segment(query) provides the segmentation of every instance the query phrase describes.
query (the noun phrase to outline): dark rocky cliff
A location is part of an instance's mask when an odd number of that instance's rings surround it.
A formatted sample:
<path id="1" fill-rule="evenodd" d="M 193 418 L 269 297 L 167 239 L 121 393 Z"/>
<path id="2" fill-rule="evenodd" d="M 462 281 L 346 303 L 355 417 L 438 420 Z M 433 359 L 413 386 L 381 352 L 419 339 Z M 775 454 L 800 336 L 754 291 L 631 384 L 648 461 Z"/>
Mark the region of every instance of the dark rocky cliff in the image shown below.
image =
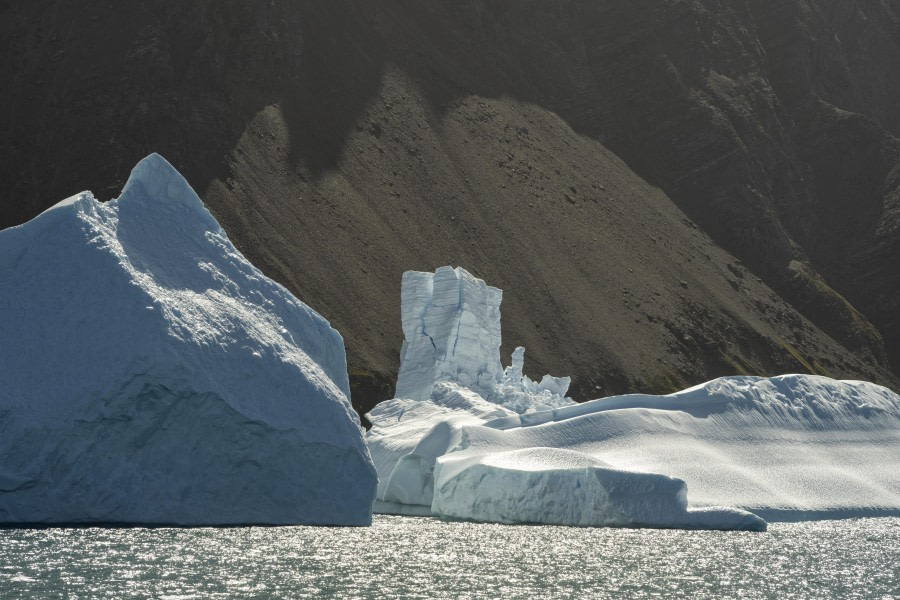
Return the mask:
<path id="1" fill-rule="evenodd" d="M 657 0 L 441 2 L 416 1 L 307 3 L 197 0 L 168 2 L 0 2 L 0 115 L 0 189 L 3 193 L 0 227 L 18 224 L 65 196 L 90 187 L 102 199 L 115 196 L 134 162 L 157 150 L 184 172 L 247 258 L 327 317 L 345 336 L 358 405 L 389 396 L 400 344 L 399 283 L 402 271 L 457 263 L 504 289 L 504 352 L 524 343 L 531 373 L 572 374 L 577 399 L 624 391 L 665 391 L 723 374 L 805 371 L 869 379 L 899 387 L 890 363 L 900 364 L 900 275 L 894 267 L 900 258 L 900 9 L 896 3 L 876 0 L 696 1 Z"/>

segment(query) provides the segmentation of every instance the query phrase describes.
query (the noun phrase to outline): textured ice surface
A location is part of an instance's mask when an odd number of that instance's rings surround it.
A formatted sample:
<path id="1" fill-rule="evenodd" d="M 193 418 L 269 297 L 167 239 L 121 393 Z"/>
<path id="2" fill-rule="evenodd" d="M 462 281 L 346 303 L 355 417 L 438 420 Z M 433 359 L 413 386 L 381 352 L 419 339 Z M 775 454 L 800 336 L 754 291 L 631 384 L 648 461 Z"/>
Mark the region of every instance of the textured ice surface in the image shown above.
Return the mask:
<path id="1" fill-rule="evenodd" d="M 260 523 L 367 524 L 377 481 L 349 396 L 343 339 L 323 318 L 252 266 L 234 247 L 186 181 L 162 158 L 154 154 L 138 163 L 119 198 L 102 205 L 87 192 L 65 200 L 24 225 L 0 233 L 0 522 L 113 522 L 193 524 Z"/>

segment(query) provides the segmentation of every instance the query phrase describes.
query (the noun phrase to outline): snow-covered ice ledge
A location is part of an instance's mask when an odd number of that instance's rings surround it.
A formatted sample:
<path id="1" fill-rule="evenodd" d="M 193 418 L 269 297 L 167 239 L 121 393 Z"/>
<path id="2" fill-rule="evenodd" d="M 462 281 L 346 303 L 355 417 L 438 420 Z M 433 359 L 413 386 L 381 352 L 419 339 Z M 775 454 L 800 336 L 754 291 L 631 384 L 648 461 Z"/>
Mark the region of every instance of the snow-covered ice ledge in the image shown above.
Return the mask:
<path id="1" fill-rule="evenodd" d="M 249 263 L 233 245 L 183 177 L 160 156 L 152 154 L 137 164 L 119 198 L 101 205 L 88 191 L 61 202 L 26 224 L 0 232 L 0 482 L 0 523 L 263 524 L 303 523 L 368 525 L 377 479 L 351 404 L 343 340 L 327 321 Z"/>
<path id="2" fill-rule="evenodd" d="M 900 396 L 875 384 L 804 375 L 721 378 L 669 396 L 628 395 L 601 399 L 577 405 L 564 397 L 568 379 L 544 378 L 549 385 L 538 386 L 522 375 L 522 353 L 518 349 L 511 367 L 502 370 L 499 360 L 499 302 L 502 294 L 461 269 L 441 268 L 436 274 L 406 273 L 403 282 L 402 309 L 405 338 L 397 398 L 378 405 L 368 415 L 373 425 L 366 438 L 379 474 L 377 511 L 405 514 L 430 514 L 483 521 L 761 530 L 766 524 L 750 510 L 781 520 L 826 514 L 900 514 Z"/>

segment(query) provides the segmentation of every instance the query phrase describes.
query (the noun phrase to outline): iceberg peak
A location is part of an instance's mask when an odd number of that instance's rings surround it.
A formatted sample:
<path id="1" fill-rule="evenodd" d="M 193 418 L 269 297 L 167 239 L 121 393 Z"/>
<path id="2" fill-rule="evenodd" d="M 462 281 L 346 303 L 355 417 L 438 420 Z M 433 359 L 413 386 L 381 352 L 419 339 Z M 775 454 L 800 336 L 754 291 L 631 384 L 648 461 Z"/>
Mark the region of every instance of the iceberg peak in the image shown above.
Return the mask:
<path id="1" fill-rule="evenodd" d="M 180 172 L 163 157 L 156 153 L 151 153 L 135 165 L 119 197 L 114 200 L 117 204 L 150 202 L 159 209 L 165 206 L 185 208 L 196 212 L 207 228 L 217 231 L 221 228 L 206 208 L 198 195 Z"/>

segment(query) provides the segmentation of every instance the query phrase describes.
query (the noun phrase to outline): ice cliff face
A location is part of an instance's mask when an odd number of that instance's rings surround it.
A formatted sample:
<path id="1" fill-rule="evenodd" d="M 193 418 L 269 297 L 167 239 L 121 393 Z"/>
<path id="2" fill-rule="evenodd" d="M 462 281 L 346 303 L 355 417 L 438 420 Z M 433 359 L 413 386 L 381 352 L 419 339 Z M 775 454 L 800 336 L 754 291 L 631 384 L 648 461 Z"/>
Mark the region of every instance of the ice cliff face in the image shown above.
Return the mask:
<path id="1" fill-rule="evenodd" d="M 502 375 L 499 351 L 501 341 L 500 316 L 501 290 L 487 285 L 461 268 L 441 267 L 434 273 L 409 271 L 403 274 L 401 290 L 401 309 L 404 340 L 401 350 L 401 362 L 395 397 L 425 400 L 430 397 L 434 384 L 439 381 L 451 381 L 472 389 L 488 392 L 494 388 Z"/>
<path id="2" fill-rule="evenodd" d="M 0 443 L 0 523 L 105 522 L 191 524 L 276 523 L 369 524 L 377 479 L 350 398 L 342 337 L 324 319 L 254 267 L 237 251 L 186 181 L 159 155 L 150 155 L 136 166 L 120 197 L 103 205 L 86 192 L 61 202 L 24 225 L 0 232 Z"/>
<path id="3" fill-rule="evenodd" d="M 523 374 L 524 348 L 518 347 L 512 355 L 512 365 L 504 370 L 500 361 L 501 330 L 500 309 L 502 290 L 489 286 L 463 269 L 445 266 L 432 273 L 409 271 L 403 274 L 401 292 L 401 308 L 404 339 L 395 397 L 426 401 L 430 398 L 437 382 L 450 382 L 475 392 L 486 399 L 521 413 L 573 403 L 565 395 L 571 379 L 546 376 L 537 384 Z"/>

